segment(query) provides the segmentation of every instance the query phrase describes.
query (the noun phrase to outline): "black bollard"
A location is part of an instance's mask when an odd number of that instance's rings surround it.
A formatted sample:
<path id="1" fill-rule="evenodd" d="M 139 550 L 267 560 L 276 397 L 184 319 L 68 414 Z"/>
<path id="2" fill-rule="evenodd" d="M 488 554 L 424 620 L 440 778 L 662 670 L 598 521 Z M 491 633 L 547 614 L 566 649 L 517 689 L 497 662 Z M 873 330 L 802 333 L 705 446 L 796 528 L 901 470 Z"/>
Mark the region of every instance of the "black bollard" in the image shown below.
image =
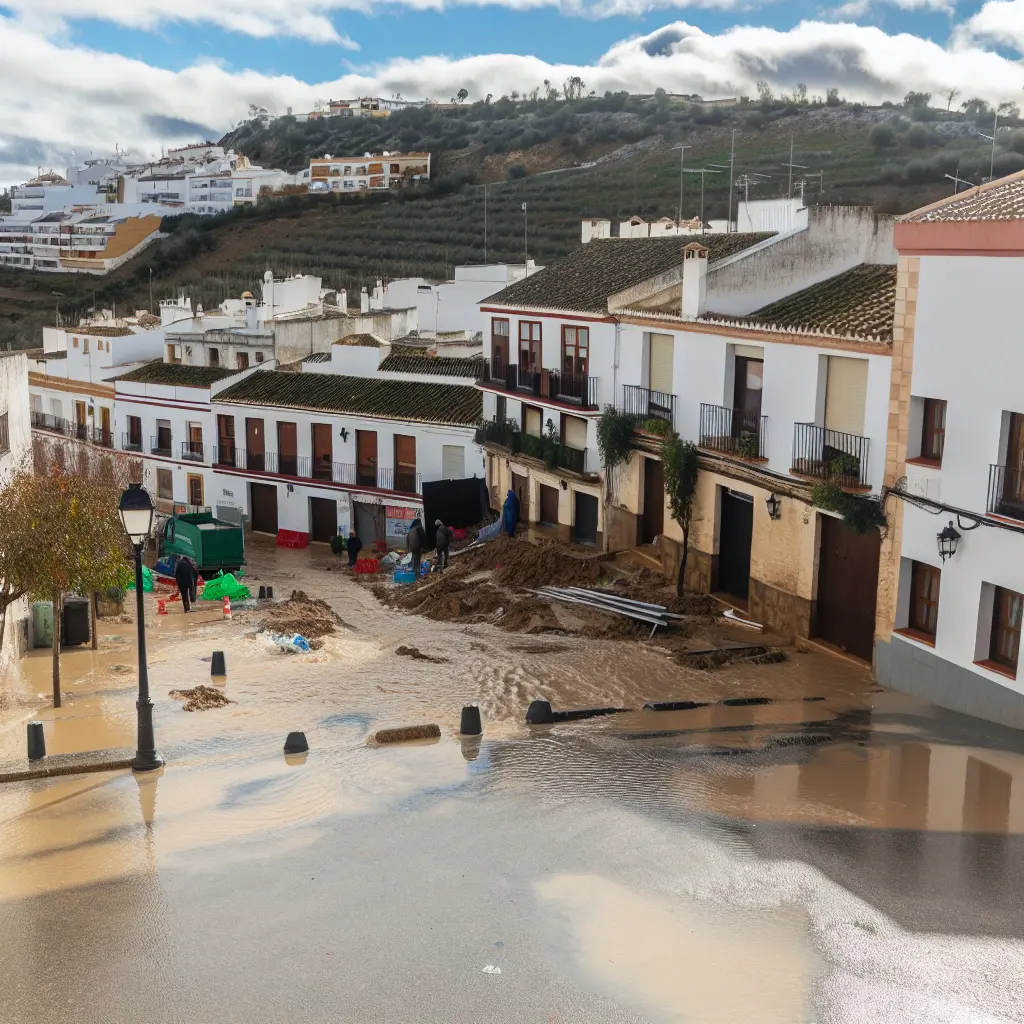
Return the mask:
<path id="1" fill-rule="evenodd" d="M 36 721 L 28 723 L 27 730 L 27 754 L 29 762 L 43 759 L 46 755 L 45 740 L 42 722 Z"/>
<path id="2" fill-rule="evenodd" d="M 308 742 L 303 732 L 292 732 L 287 735 L 284 747 L 284 752 L 288 754 L 305 752 L 309 750 Z"/>
<path id="3" fill-rule="evenodd" d="M 545 700 L 534 700 L 531 703 L 526 714 L 526 722 L 529 724 L 550 724 L 554 719 L 550 702 Z"/>
<path id="4" fill-rule="evenodd" d="M 212 654 L 211 665 L 211 676 L 216 677 L 226 676 L 226 666 L 224 652 L 215 650 Z"/>
<path id="5" fill-rule="evenodd" d="M 258 592 L 258 599 L 266 599 L 267 595 L 267 588 L 264 586 L 260 586 Z"/>
<path id="6" fill-rule="evenodd" d="M 461 716 L 460 733 L 465 736 L 479 736 L 482 732 L 482 727 L 480 710 L 478 706 L 472 705 L 463 707 Z"/>
<path id="7" fill-rule="evenodd" d="M 266 586 L 266 599 L 273 599 L 274 595 L 273 588 L 272 586 Z"/>

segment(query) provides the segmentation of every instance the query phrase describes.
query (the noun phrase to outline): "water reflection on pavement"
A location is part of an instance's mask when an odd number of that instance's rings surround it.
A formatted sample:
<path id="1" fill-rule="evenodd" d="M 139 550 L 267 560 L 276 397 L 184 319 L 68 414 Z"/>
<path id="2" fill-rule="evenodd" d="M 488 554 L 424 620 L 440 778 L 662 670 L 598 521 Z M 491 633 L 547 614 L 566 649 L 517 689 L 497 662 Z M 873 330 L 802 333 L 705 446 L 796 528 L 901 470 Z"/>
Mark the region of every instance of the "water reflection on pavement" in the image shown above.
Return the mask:
<path id="1" fill-rule="evenodd" d="M 386 612 L 363 590 L 293 553 L 266 552 L 263 580 L 323 592 L 351 626 L 308 660 L 273 655 L 252 633 L 254 621 L 152 624 L 152 675 L 164 772 L 143 778 L 121 773 L 0 786 L 0 929 L 0 975 L 6 979 L 3 1020 L 12 1022 L 239 1021 L 839 1022 L 1024 1021 L 1024 756 L 1021 735 L 875 689 L 864 671 L 819 655 L 796 655 L 788 664 L 706 673 L 684 670 L 642 645 L 502 634 L 489 627 L 443 626 Z M 68 706 L 44 716 L 50 750 L 131 743 L 133 677 L 109 671 L 133 652 L 79 657 L 81 671 L 69 668 Z M 639 708 L 647 700 L 708 700 L 710 705 L 686 711 L 647 711 L 531 729 L 522 722 L 525 705 L 538 695 L 564 706 L 593 703 Z M 211 649 L 227 652 L 229 707 L 190 715 L 165 696 L 168 688 L 206 681 Z M 392 748 L 367 746 L 368 735 L 382 725 L 432 720 L 443 725 L 439 743 Z M 482 741 L 454 737 L 461 704 L 474 698 L 485 712 Z M 281 753 L 285 732 L 305 728 L 312 752 L 298 764 Z M 439 666 L 394 656 L 398 642 L 450 658 Z M 0 732 L 0 754 L 12 757 L 24 735 L 18 722 Z M 716 703 L 755 692 L 772 703 L 743 707 Z M 31 663 L 23 679 L 24 693 L 46 690 Z"/>

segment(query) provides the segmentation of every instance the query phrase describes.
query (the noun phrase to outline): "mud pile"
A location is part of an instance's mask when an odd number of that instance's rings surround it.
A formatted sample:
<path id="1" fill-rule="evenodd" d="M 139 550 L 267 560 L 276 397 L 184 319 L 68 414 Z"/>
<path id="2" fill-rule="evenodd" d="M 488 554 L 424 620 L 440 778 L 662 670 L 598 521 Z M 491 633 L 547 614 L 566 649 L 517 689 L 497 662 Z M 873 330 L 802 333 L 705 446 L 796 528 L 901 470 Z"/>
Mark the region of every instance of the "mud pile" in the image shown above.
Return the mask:
<path id="1" fill-rule="evenodd" d="M 437 664 L 448 663 L 449 659 L 442 657 L 431 656 L 420 651 L 417 647 L 402 645 L 395 649 L 395 654 L 401 656 L 406 656 L 416 660 Z"/>
<path id="2" fill-rule="evenodd" d="M 201 711 L 224 706 L 233 702 L 220 690 L 204 685 L 200 685 L 191 689 L 185 690 L 170 690 L 169 694 L 172 698 L 184 701 L 183 710 L 187 712 Z"/>
<path id="3" fill-rule="evenodd" d="M 260 628 L 265 631 L 280 635 L 297 633 L 311 641 L 334 633 L 338 625 L 344 625 L 343 621 L 324 600 L 309 597 L 304 591 L 294 590 L 289 600 L 272 605 L 267 611 Z"/>
<path id="4" fill-rule="evenodd" d="M 676 594 L 675 585 L 668 582 L 664 576 L 649 569 L 643 569 L 635 575 L 615 581 L 612 588 L 614 593 L 632 600 L 663 605 L 670 611 L 679 614 L 714 617 L 720 614 L 720 609 L 713 597 L 709 594 L 687 593 L 681 596 Z"/>
<path id="5" fill-rule="evenodd" d="M 532 588 L 549 585 L 558 586 L 585 586 L 594 584 L 601 575 L 601 563 L 597 557 L 575 557 L 554 545 L 541 546 L 513 538 L 501 537 L 459 557 L 459 566 L 473 570 L 494 569 L 494 583 L 511 588 Z"/>

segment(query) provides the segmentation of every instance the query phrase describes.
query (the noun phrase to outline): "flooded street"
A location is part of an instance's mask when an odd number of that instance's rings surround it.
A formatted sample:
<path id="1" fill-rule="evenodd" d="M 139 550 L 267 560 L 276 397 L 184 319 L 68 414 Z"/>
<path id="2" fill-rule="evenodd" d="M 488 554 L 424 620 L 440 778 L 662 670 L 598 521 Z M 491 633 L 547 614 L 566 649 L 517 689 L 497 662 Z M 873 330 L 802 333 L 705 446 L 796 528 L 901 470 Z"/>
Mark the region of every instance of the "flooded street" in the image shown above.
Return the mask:
<path id="1" fill-rule="evenodd" d="M 668 658 L 661 642 L 504 632 L 492 625 L 439 622 L 390 610 L 341 570 L 324 547 L 292 552 L 255 541 L 249 554 L 256 582 L 326 600 L 345 622 L 309 654 L 282 654 L 259 629 L 263 611 L 238 612 L 225 622 L 219 607 L 147 618 L 157 748 L 168 766 L 148 777 L 116 772 L 0 785 L 0 958 L 5 1024 L 326 1021 L 437 1022 L 668 1022 L 826 1024 L 1024 1021 L 1024 736 L 875 687 L 865 668 L 818 652 L 793 652 L 783 664 L 733 664 L 705 672 Z M 99 650 L 64 654 L 66 706 L 39 712 L 49 691 L 49 652 L 33 652 L 10 685 L 0 728 L 0 763 L 24 766 L 25 720 L 41 719 L 49 754 L 135 746 L 135 625 L 106 622 Z M 189 714 L 168 692 L 210 683 L 210 656 L 225 652 L 224 707 Z M 524 712 L 535 697 L 559 707 L 614 706 L 627 712 L 589 720 L 527 727 Z M 433 723 L 442 727 L 439 741 L 384 747 L 367 741 L 381 727 Z M 483 738 L 457 736 L 461 707 L 473 701 L 482 708 Z M 307 733 L 309 756 L 285 758 L 283 740 L 292 729 Z M 655 701 L 699 701 L 689 710 L 643 710 Z M 404 645 L 434 660 L 396 654 Z"/>

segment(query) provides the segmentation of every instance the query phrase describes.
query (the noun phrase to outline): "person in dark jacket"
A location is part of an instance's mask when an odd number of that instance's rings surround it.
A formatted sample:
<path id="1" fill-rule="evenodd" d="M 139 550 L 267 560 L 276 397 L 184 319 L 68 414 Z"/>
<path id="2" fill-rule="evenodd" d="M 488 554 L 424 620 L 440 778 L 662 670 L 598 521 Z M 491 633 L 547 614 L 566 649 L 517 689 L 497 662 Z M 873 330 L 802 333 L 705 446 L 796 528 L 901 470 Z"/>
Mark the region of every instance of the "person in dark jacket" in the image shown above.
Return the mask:
<path id="1" fill-rule="evenodd" d="M 176 562 L 174 575 L 181 599 L 184 614 L 191 610 L 191 603 L 195 589 L 195 573 L 191 562 L 185 556 L 179 556 Z"/>
<path id="2" fill-rule="evenodd" d="M 426 536 L 420 519 L 416 518 L 411 523 L 407 538 L 407 548 L 412 557 L 412 566 L 414 577 L 418 580 L 422 553 L 426 545 Z"/>
<path id="3" fill-rule="evenodd" d="M 449 559 L 449 550 L 453 537 L 451 529 L 445 525 L 439 518 L 435 523 L 435 559 L 437 570 L 440 574 L 447 567 Z"/>
<path id="4" fill-rule="evenodd" d="M 348 555 L 348 563 L 350 567 L 354 567 L 357 561 L 359 553 L 362 547 L 362 542 L 354 530 L 350 530 L 349 536 L 346 542 L 346 547 Z"/>
<path id="5" fill-rule="evenodd" d="M 516 527 L 519 518 L 520 508 L 520 501 L 511 488 L 508 493 L 503 506 L 502 517 L 503 529 L 506 534 L 511 537 L 515 535 Z"/>

